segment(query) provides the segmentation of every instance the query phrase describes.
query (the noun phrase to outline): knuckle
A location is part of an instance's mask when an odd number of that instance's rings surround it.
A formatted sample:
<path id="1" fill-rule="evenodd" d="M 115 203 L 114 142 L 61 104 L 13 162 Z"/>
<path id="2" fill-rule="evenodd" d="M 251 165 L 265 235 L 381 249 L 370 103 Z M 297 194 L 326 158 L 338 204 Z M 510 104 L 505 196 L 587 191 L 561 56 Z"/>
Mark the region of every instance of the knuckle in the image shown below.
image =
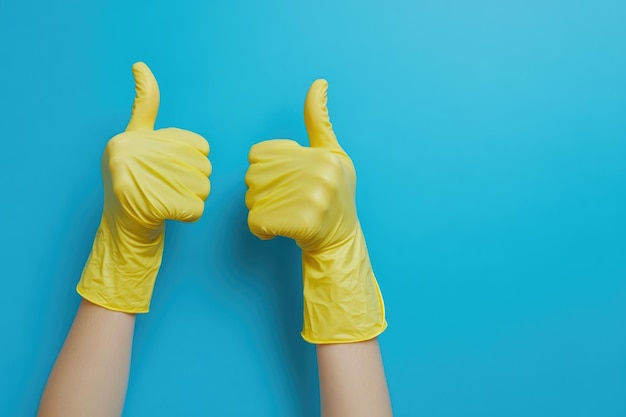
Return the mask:
<path id="1" fill-rule="evenodd" d="M 209 143 L 206 138 L 199 134 L 194 132 L 189 131 L 190 141 L 198 151 L 202 153 L 204 156 L 208 156 L 210 151 L 210 147 Z"/>
<path id="2" fill-rule="evenodd" d="M 256 210 L 250 209 L 247 218 L 248 225 L 251 230 L 255 230 L 259 228 L 260 227 L 259 220 L 258 210 Z"/>
<path id="3" fill-rule="evenodd" d="M 265 233 L 265 228 L 263 227 L 262 216 L 258 210 L 250 210 L 248 214 L 247 221 L 249 229 L 253 234 L 259 237 L 263 236 Z"/>
<path id="4" fill-rule="evenodd" d="M 310 204 L 313 207 L 319 212 L 324 212 L 328 211 L 329 205 L 331 198 L 332 193 L 329 192 L 330 190 L 328 186 L 324 184 L 320 184 L 313 189 L 309 196 Z"/>
<path id="5" fill-rule="evenodd" d="M 325 214 L 322 210 L 306 210 L 301 213 L 301 223 L 307 233 L 311 233 L 317 230 L 323 219 Z"/>
<path id="6" fill-rule="evenodd" d="M 252 208 L 254 205 L 254 198 L 253 194 L 249 191 L 245 193 L 245 203 L 248 210 L 252 210 Z"/>
<path id="7" fill-rule="evenodd" d="M 191 213 L 190 220 L 192 222 L 198 221 L 202 216 L 204 212 L 204 207 L 203 205 L 197 209 L 193 212 Z"/>
<path id="8" fill-rule="evenodd" d="M 117 153 L 110 155 L 108 159 L 108 168 L 110 172 L 117 172 L 123 169 L 126 165 L 127 160 L 124 156 L 118 153 Z"/>
<path id="9" fill-rule="evenodd" d="M 115 195 L 118 199 L 122 200 L 133 188 L 133 184 L 124 177 L 120 178 L 115 178 L 112 182 L 112 188 Z"/>
<path id="10" fill-rule="evenodd" d="M 331 171 L 334 177 L 339 177 L 343 174 L 344 168 L 344 163 L 339 156 L 333 154 L 329 159 L 328 164 L 329 171 Z"/>
<path id="11" fill-rule="evenodd" d="M 246 173 L 244 177 L 244 181 L 247 187 L 250 188 L 255 184 L 255 180 L 256 174 L 255 176 L 255 171 L 251 165 L 246 172 Z"/>
<path id="12" fill-rule="evenodd" d="M 258 159 L 259 149 L 261 145 L 262 144 L 259 143 L 252 145 L 248 153 L 248 160 L 251 164 L 257 161 L 258 161 Z"/>
<path id="13" fill-rule="evenodd" d="M 212 165 L 209 161 L 209 160 L 204 157 L 201 158 L 203 159 L 197 160 L 192 162 L 192 167 L 198 170 L 205 178 L 205 179 L 211 176 L 212 172 Z"/>
<path id="14" fill-rule="evenodd" d="M 203 215 L 205 206 L 203 200 L 196 198 L 194 198 L 182 212 L 181 220 L 189 222 L 194 222 L 200 219 Z"/>
<path id="15" fill-rule="evenodd" d="M 210 180 L 207 180 L 206 182 L 206 186 L 205 190 L 204 199 L 206 200 L 210 194 L 211 190 L 212 189 Z"/>
<path id="16" fill-rule="evenodd" d="M 207 199 L 210 193 L 211 189 L 211 185 L 209 179 L 205 179 L 199 183 L 195 194 L 201 199 L 203 200 L 203 201 Z"/>
<path id="17" fill-rule="evenodd" d="M 330 173 L 326 172 L 318 177 L 319 185 L 321 189 L 320 193 L 334 193 L 338 188 L 338 182 L 339 178 L 334 173 Z"/>
<path id="18" fill-rule="evenodd" d="M 200 136 L 201 140 L 202 147 L 201 149 L 204 155 L 208 156 L 210 152 L 211 149 L 208 140 Z"/>
<path id="19" fill-rule="evenodd" d="M 123 134 L 118 134 L 110 139 L 107 143 L 105 149 L 105 153 L 110 155 L 114 155 L 123 151 L 126 144 L 125 135 Z"/>
<path id="20" fill-rule="evenodd" d="M 326 154 L 323 158 L 318 170 L 318 180 L 325 186 L 331 190 L 337 188 L 338 183 L 341 181 L 344 174 L 344 165 L 342 160 L 337 156 L 333 154 Z"/>

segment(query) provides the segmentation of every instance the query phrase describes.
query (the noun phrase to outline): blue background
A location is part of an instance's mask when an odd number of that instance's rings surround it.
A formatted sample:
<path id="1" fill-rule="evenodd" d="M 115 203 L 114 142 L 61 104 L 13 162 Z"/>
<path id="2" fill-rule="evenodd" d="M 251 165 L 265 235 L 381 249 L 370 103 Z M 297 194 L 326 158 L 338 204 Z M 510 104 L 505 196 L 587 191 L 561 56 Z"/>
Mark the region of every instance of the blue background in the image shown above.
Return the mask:
<path id="1" fill-rule="evenodd" d="M 197 131 L 210 140 L 214 175 L 204 217 L 194 225 L 168 224 L 165 255 L 150 313 L 138 318 L 125 416 L 316 416 L 319 412 L 315 350 L 300 339 L 301 300 L 299 251 L 290 240 L 259 241 L 247 231 L 244 201 L 247 152 L 252 143 L 271 138 L 292 138 L 306 144 L 302 113 L 305 91 L 316 77 L 329 79 L 329 109 L 337 134 L 357 166 L 359 213 L 387 307 L 389 328 L 380 339 L 396 416 L 553 416 L 626 417 L 626 2 L 616 0 L 430 1 L 149 1 L 1 1 L 0 6 L 0 108 L 2 204 L 0 322 L 0 416 L 33 416 L 46 379 L 80 301 L 74 289 L 91 246 L 102 204 L 99 162 L 106 140 L 126 127 L 134 95 L 131 63 L 144 59 L 155 73 L 162 91 L 158 127 L 177 126 Z"/>

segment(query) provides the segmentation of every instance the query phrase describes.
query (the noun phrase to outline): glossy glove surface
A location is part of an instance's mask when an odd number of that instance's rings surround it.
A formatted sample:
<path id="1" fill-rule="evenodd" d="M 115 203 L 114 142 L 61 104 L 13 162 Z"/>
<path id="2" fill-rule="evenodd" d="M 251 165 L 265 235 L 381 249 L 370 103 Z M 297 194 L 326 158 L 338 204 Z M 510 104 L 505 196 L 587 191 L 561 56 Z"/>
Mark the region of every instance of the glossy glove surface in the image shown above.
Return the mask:
<path id="1" fill-rule="evenodd" d="M 327 111 L 327 84 L 325 80 L 317 80 L 311 85 L 305 103 L 305 122 L 309 137 L 310 147 L 304 147 L 291 140 L 270 140 L 253 145 L 249 153 L 250 166 L 246 175 L 247 192 L 246 203 L 249 210 L 248 222 L 251 232 L 261 239 L 270 239 L 276 236 L 292 237 L 302 249 L 304 282 L 304 320 L 302 337 L 313 344 L 354 342 L 372 339 L 385 330 L 386 324 L 382 296 L 373 272 L 364 238 L 357 215 L 355 202 L 356 174 L 352 161 L 339 144 L 332 128 Z"/>
<path id="2" fill-rule="evenodd" d="M 133 66 L 136 88 L 136 95 L 130 121 L 125 132 L 110 139 L 104 152 L 101 165 L 104 189 L 104 206 L 101 222 L 97 232 L 91 253 L 77 287 L 79 294 L 86 299 L 108 309 L 132 313 L 148 312 L 155 281 L 161 263 L 165 228 L 165 220 L 196 221 L 203 215 L 204 203 L 210 192 L 211 165 L 208 159 L 209 145 L 203 137 L 192 132 L 175 128 L 154 130 L 160 99 L 158 85 L 152 73 L 144 63 L 137 63 Z"/>

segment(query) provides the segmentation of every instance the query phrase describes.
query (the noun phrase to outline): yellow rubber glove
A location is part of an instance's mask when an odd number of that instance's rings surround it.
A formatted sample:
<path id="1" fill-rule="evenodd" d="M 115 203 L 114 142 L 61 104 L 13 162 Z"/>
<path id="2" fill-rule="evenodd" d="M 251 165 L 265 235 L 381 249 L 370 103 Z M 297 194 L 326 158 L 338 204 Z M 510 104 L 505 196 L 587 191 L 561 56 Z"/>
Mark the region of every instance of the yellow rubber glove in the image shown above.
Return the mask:
<path id="1" fill-rule="evenodd" d="M 312 84 L 307 95 L 304 112 L 310 147 L 304 147 L 291 140 L 270 140 L 253 145 L 249 153 L 250 166 L 246 175 L 247 192 L 246 203 L 249 210 L 248 223 L 252 233 L 264 240 L 279 236 L 291 237 L 302 249 L 304 283 L 304 319 L 302 337 L 307 341 L 315 344 L 357 342 L 372 339 L 384 331 L 386 327 L 383 299 L 371 266 L 365 241 L 357 216 L 355 201 L 356 174 L 352 161 L 338 143 L 330 122 L 327 109 L 327 81 L 318 79 Z"/>
<path id="2" fill-rule="evenodd" d="M 158 85 L 152 73 L 144 63 L 136 63 L 133 67 L 136 89 L 136 94 L 130 121 L 125 132 L 114 137 L 108 142 L 102 158 L 102 171 L 104 190 L 104 207 L 101 222 L 88 260 L 77 288 L 78 293 L 86 299 L 108 309 L 131 313 L 143 313 L 148 311 L 155 281 L 161 262 L 164 238 L 165 220 L 169 219 L 189 222 L 197 221 L 203 213 L 204 203 L 210 192 L 211 165 L 208 159 L 209 146 L 206 140 L 193 132 L 174 128 L 154 130 L 160 99 Z"/>

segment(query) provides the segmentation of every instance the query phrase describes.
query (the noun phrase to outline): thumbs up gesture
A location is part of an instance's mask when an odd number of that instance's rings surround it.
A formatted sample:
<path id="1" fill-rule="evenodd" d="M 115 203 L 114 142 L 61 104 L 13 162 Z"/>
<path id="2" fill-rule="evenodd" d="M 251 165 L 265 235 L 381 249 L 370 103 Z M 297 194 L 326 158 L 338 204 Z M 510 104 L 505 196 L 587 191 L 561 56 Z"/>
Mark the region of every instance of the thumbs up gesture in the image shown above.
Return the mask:
<path id="1" fill-rule="evenodd" d="M 125 132 L 114 137 L 108 142 L 102 158 L 102 171 L 104 190 L 104 207 L 101 221 L 91 253 L 77 287 L 79 294 L 89 301 L 109 309 L 132 313 L 148 312 L 156 276 L 160 267 L 164 240 L 165 220 L 197 221 L 204 211 L 204 203 L 210 192 L 211 165 L 208 159 L 209 146 L 206 140 L 193 132 L 174 128 L 154 130 L 160 100 L 158 84 L 148 67 L 142 63 L 136 63 L 133 67 L 136 89 L 136 94 L 130 121 Z"/>
<path id="2" fill-rule="evenodd" d="M 246 203 L 249 210 L 248 222 L 251 232 L 261 239 L 270 239 L 276 236 L 293 238 L 303 251 L 304 296 L 304 313 L 303 338 L 312 343 L 339 343 L 365 341 L 374 338 L 386 328 L 383 300 L 371 266 L 364 237 L 358 220 L 355 202 L 356 175 L 352 161 L 339 144 L 332 128 L 327 111 L 327 81 L 317 79 L 310 88 L 305 101 L 304 115 L 310 146 L 306 148 L 291 140 L 270 140 L 253 145 L 249 153 L 250 166 L 245 177 L 247 186 Z"/>

